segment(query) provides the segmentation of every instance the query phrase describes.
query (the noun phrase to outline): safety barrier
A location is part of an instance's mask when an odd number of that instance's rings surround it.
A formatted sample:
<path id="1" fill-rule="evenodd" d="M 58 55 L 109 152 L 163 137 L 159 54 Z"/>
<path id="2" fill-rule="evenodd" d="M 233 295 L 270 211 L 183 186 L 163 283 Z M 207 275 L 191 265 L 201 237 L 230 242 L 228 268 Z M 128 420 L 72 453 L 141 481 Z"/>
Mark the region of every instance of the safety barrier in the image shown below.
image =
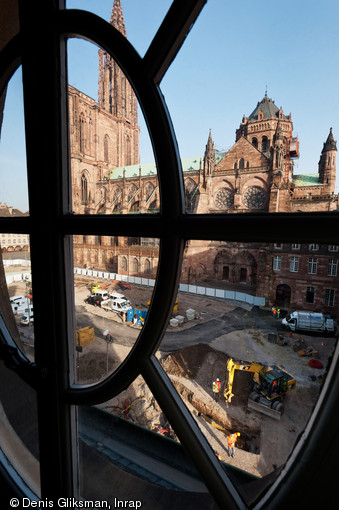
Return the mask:
<path id="1" fill-rule="evenodd" d="M 179 283 L 179 292 L 191 293 L 197 295 L 217 298 L 247 303 L 256 306 L 265 306 L 265 298 L 251 295 L 246 293 L 220 289 Z M 114 281 L 119 281 L 132 284 L 154 287 L 155 283 L 155 280 L 146 278 L 99 271 L 80 268 L 75 268 L 74 271 L 75 274 Z"/>

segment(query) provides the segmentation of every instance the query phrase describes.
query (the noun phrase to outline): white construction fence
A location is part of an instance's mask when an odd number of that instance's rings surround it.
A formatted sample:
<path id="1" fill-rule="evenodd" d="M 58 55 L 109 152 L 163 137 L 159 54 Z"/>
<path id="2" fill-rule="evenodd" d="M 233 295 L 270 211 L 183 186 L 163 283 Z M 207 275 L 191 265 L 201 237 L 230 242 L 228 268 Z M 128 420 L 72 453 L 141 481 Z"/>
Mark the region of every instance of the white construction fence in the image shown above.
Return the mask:
<path id="1" fill-rule="evenodd" d="M 256 306 L 265 306 L 265 298 L 251 295 L 243 292 L 232 291 L 220 289 L 179 283 L 179 291 L 202 296 L 218 298 L 222 299 L 242 302 Z M 150 287 L 154 287 L 155 283 L 155 279 L 151 279 L 133 276 L 124 275 L 80 268 L 74 268 L 74 274 L 115 281 L 119 281 L 131 284 L 143 285 Z"/>

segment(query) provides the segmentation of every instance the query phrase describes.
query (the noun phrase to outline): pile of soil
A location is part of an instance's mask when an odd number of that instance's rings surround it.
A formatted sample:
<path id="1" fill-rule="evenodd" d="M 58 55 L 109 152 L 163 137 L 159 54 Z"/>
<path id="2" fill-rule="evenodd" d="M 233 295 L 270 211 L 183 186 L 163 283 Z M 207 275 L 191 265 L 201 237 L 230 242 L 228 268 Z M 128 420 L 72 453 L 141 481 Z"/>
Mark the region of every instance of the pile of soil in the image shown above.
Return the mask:
<path id="1" fill-rule="evenodd" d="M 162 361 L 162 365 L 167 374 L 182 378 L 193 380 L 207 392 L 212 395 L 212 384 L 215 379 L 219 378 L 221 382 L 220 400 L 222 399 L 227 377 L 226 372 L 226 364 L 229 357 L 226 353 L 215 349 L 206 344 L 197 344 L 177 351 L 166 356 Z M 253 374 L 244 372 L 237 371 L 234 379 L 233 392 L 235 395 L 232 400 L 232 404 L 242 404 L 247 405 L 247 401 L 253 385 Z"/>

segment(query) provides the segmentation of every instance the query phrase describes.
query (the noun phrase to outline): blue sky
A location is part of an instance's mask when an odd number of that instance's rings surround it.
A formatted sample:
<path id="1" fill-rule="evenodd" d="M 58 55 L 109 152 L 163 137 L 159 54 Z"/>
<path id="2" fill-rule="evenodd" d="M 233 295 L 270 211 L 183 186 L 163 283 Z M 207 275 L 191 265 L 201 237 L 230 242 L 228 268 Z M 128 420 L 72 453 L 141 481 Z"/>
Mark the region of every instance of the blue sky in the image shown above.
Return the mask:
<path id="1" fill-rule="evenodd" d="M 264 95 L 266 86 L 269 95 L 286 114 L 291 113 L 295 134 L 300 140 L 300 159 L 296 162 L 295 173 L 315 173 L 323 144 L 332 126 L 335 139 L 339 139 L 339 101 L 337 92 L 339 40 L 338 24 L 339 2 L 332 0 L 313 2 L 302 0 L 286 0 L 282 3 L 268 3 L 262 0 L 245 0 L 241 1 L 209 0 L 175 60 L 163 79 L 161 87 L 171 115 L 182 157 L 199 156 L 203 154 L 210 128 L 216 149 L 229 149 L 235 141 L 235 132 L 244 114 L 249 115 Z M 27 209 L 27 187 L 25 173 L 23 118 L 20 106 L 20 76 L 13 78 L 9 90 L 0 148 L 0 200 L 23 210 Z M 142 56 L 145 52 L 170 5 L 170 0 L 121 0 L 129 40 Z M 98 72 L 97 48 L 85 41 L 70 41 L 69 46 L 69 82 L 96 100 Z M 88 9 L 109 21 L 113 0 L 68 0 L 67 7 Z M 140 142 L 141 162 L 151 162 L 153 156 L 145 126 L 140 118 L 141 131 Z"/>

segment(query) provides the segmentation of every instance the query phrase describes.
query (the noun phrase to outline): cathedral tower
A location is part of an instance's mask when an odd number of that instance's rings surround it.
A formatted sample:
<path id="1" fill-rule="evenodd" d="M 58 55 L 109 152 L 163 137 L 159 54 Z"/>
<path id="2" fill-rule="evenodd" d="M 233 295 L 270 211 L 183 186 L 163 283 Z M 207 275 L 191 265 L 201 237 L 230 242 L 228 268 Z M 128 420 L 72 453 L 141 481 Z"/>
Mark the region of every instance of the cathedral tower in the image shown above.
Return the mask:
<path id="1" fill-rule="evenodd" d="M 335 188 L 336 174 L 336 155 L 337 149 L 336 142 L 333 137 L 332 128 L 330 128 L 330 132 L 326 141 L 324 144 L 320 158 L 318 166 L 319 170 L 319 182 L 327 186 L 328 186 L 328 192 L 330 193 L 334 192 Z"/>
<path id="2" fill-rule="evenodd" d="M 120 124 L 120 128 L 117 138 L 117 159 L 116 166 L 139 164 L 139 136 L 137 98 L 128 80 L 114 59 L 104 50 L 100 49 L 98 53 L 99 57 L 98 103 L 100 107 L 112 115 L 116 121 Z M 110 24 L 114 27 L 126 38 L 126 30 L 124 18 L 120 0 L 114 0 L 110 21 Z"/>

